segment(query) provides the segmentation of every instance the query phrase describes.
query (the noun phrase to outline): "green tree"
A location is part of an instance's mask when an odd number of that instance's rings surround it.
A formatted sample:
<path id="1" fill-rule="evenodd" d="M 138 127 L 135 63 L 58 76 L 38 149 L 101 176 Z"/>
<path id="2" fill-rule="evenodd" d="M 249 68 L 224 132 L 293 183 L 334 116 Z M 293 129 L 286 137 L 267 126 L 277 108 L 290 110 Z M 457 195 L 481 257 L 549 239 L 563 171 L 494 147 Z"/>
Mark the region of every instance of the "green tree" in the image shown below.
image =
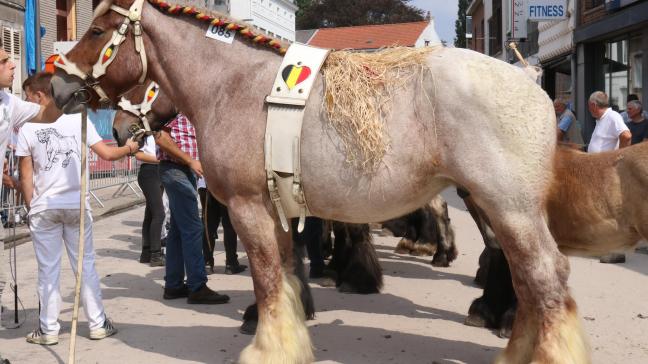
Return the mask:
<path id="1" fill-rule="evenodd" d="M 297 2 L 301 9 L 297 14 L 296 25 L 297 29 L 314 29 L 318 28 L 352 26 L 375 24 L 387 24 L 418 21 L 424 20 L 424 11 L 408 4 L 412 0 L 303 0 Z"/>
<path id="2" fill-rule="evenodd" d="M 304 13 L 311 5 L 313 1 L 314 0 L 296 0 L 295 2 L 298 7 L 298 9 L 296 13 L 296 18 L 297 20 L 303 17 Z"/>
<path id="3" fill-rule="evenodd" d="M 456 36 L 454 42 L 455 47 L 462 48 L 466 48 L 466 11 L 469 5 L 469 0 L 458 0 L 458 16 L 455 22 L 455 26 Z"/>

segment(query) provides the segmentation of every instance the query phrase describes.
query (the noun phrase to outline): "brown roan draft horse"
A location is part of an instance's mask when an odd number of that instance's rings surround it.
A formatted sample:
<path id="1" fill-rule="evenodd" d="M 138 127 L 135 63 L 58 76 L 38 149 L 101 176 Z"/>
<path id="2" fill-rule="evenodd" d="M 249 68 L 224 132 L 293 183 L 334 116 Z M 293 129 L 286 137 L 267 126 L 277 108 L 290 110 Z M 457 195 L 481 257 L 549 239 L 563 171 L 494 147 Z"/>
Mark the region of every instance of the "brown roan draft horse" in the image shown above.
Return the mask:
<path id="1" fill-rule="evenodd" d="M 552 179 L 556 121 L 551 100 L 521 69 L 469 50 L 440 47 L 430 50 L 418 81 L 404 84 L 391 94 L 392 111 L 385 119 L 385 129 L 392 142 L 374 174 L 360 174 L 347 162 L 341 138 L 330 126 L 322 103 L 326 85 L 319 74 L 306 106 L 301 142 L 302 181 L 310 212 L 323 218 L 354 223 L 385 221 L 421 207 L 444 188 L 455 183 L 468 190 L 488 216 L 497 216 L 492 227 L 511 265 L 512 279 L 520 303 L 511 339 L 496 361 L 506 363 L 589 363 L 589 350 L 567 284 L 569 265 L 550 234 L 544 212 L 545 197 Z M 67 112 L 76 112 L 83 94 L 91 96 L 91 106 L 97 107 L 101 99 L 116 101 L 120 95 L 148 77 L 157 82 L 175 104 L 195 125 L 210 191 L 229 208 L 231 219 L 248 253 L 259 312 L 259 325 L 252 343 L 240 354 L 241 363 L 307 363 L 314 359 L 291 263 L 291 238 L 283 230 L 268 193 L 264 168 L 265 98 L 273 84 L 283 56 L 240 32 L 231 44 L 204 37 L 208 26 L 195 11 L 173 17 L 176 8 L 156 0 L 116 0 L 100 3 L 89 31 L 63 59 L 51 84 L 57 105 Z"/>

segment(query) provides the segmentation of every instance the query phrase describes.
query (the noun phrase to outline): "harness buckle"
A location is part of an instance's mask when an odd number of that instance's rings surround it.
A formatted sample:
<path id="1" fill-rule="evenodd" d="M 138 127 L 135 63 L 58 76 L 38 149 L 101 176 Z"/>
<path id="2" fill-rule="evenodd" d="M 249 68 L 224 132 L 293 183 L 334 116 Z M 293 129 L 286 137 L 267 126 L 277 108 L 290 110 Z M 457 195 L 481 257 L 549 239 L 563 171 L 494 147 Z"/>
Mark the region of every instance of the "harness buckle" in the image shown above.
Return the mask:
<path id="1" fill-rule="evenodd" d="M 120 26 L 118 30 L 118 34 L 122 35 L 120 36 L 125 36 L 128 30 L 128 23 L 129 23 L 126 19 Z"/>

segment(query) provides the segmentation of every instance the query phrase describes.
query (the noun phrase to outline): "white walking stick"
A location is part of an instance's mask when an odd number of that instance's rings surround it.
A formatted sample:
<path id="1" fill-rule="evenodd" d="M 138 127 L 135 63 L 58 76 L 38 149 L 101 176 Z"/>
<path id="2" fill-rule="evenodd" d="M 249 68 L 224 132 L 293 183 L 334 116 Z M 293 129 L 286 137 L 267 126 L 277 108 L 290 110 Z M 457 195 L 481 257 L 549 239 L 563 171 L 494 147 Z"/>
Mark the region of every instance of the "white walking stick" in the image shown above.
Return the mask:
<path id="1" fill-rule="evenodd" d="M 84 102 L 82 114 L 82 127 L 81 132 L 82 136 L 81 151 L 81 180 L 80 203 L 79 241 L 79 246 L 77 260 L 77 270 L 75 292 L 75 296 L 71 328 L 68 364 L 75 364 L 75 356 L 76 336 L 78 317 L 80 296 L 83 268 L 83 262 L 85 242 L 85 222 L 86 200 L 86 190 L 87 186 L 86 181 L 87 137 L 87 106 Z"/>

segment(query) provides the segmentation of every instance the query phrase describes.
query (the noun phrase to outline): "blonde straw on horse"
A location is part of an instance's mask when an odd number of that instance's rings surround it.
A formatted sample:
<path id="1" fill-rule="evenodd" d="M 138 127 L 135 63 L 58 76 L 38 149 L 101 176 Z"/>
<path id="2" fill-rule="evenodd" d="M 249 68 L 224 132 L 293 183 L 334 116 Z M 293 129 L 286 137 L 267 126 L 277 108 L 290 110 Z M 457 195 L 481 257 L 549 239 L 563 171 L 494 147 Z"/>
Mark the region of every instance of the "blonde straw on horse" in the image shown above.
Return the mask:
<path id="1" fill-rule="evenodd" d="M 80 208 L 79 237 L 79 246 L 77 260 L 77 271 L 75 291 L 75 297 L 73 309 L 73 314 L 71 328 L 68 364 L 73 364 L 75 360 L 76 337 L 78 317 L 80 296 L 83 268 L 83 260 L 85 244 L 85 224 L 86 196 L 87 180 L 86 182 L 87 137 L 87 106 L 83 104 L 81 132 L 82 136 L 81 151 L 81 175 Z"/>
<path id="2" fill-rule="evenodd" d="M 518 50 L 515 42 L 510 42 L 509 44 L 509 48 L 511 48 L 514 52 L 516 56 L 519 60 L 523 66 L 527 67 L 528 65 L 528 63 L 521 54 Z"/>

